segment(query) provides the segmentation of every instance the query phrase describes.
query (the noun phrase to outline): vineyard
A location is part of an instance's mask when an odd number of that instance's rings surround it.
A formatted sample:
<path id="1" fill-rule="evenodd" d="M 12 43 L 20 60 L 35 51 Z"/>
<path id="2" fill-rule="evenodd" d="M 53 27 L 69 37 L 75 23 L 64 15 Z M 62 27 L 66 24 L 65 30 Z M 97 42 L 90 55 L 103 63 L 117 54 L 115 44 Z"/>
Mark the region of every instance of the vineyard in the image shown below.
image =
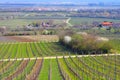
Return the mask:
<path id="1" fill-rule="evenodd" d="M 59 44 L 61 43 L 56 42 L 52 43 L 46 42 L 25 42 L 21 43 L 23 42 L 20 42 L 16 43 L 1 43 L 0 46 L 1 47 L 0 50 L 0 59 L 15 58 L 27 58 L 38 57 L 51 56 L 55 56 L 64 55 L 62 54 L 67 55 L 68 52 L 69 54 L 69 50 L 68 50 L 64 47 Z"/>
<path id="2" fill-rule="evenodd" d="M 106 54 L 96 55 L 98 54 L 92 55 L 79 55 L 74 53 L 67 49 L 58 42 L 15 42 L 13 43 L 10 42 L 6 43 L 0 43 L 0 80 L 119 80 L 120 78 L 120 63 L 119 58 L 120 60 L 120 55 L 113 55 L 109 54 L 105 55 Z"/>

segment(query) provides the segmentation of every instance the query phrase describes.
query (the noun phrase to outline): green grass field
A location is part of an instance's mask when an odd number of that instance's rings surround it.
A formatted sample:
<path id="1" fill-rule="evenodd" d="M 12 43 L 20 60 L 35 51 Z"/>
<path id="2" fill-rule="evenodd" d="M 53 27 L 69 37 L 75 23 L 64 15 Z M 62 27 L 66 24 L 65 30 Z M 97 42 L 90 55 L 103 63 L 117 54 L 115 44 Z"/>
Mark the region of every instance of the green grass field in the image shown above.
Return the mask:
<path id="1" fill-rule="evenodd" d="M 78 25 L 87 23 L 90 24 L 94 22 L 94 21 L 101 22 L 105 21 L 116 22 L 120 22 L 120 20 L 111 19 L 99 18 L 85 18 L 77 17 L 73 17 L 72 19 L 71 17 L 70 23 L 73 25 Z"/>
<path id="2" fill-rule="evenodd" d="M 39 23 L 43 22 L 46 22 L 50 20 L 53 20 L 55 22 L 53 23 L 59 24 L 64 23 L 62 22 L 66 19 L 13 19 L 11 20 L 0 20 L 0 27 L 5 26 L 10 28 L 14 28 L 21 27 L 28 25 L 34 22 L 41 22 Z"/>
<path id="3" fill-rule="evenodd" d="M 47 22 L 50 20 L 53 20 L 55 24 L 60 24 L 64 22 L 64 21 L 68 18 L 64 17 L 66 13 L 60 12 L 61 13 L 57 12 L 38 12 L 40 13 L 34 12 L 1 12 L 0 15 L 0 27 L 5 26 L 11 28 L 15 28 L 19 26 L 19 27 L 23 27 L 24 24 L 25 26 L 34 22 L 40 22 L 38 23 Z M 12 17 L 14 18 L 11 18 Z"/>

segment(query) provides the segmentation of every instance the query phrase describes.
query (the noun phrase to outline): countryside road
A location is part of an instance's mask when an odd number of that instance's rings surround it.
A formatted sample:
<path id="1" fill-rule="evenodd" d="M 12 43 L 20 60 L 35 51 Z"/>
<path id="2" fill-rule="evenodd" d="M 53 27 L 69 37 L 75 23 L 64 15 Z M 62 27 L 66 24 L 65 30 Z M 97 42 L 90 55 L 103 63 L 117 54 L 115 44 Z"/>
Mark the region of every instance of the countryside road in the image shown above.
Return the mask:
<path id="1" fill-rule="evenodd" d="M 83 57 L 96 56 L 112 56 L 116 55 L 116 56 L 120 55 L 120 54 L 99 54 L 97 55 L 79 55 L 65 56 L 59 56 L 55 57 L 57 56 L 45 57 L 40 57 L 26 58 L 18 58 L 10 59 L 12 58 L 8 59 L 0 59 L 0 63 L 2 61 L 17 61 L 26 60 L 30 60 L 43 59 L 50 59 L 63 58 L 63 57 L 66 58 L 72 57 L 73 58 L 77 56 L 78 57 Z"/>
<path id="2" fill-rule="evenodd" d="M 66 22 L 69 26 L 73 26 L 69 21 L 72 19 L 70 18 L 69 17 L 66 21 Z"/>

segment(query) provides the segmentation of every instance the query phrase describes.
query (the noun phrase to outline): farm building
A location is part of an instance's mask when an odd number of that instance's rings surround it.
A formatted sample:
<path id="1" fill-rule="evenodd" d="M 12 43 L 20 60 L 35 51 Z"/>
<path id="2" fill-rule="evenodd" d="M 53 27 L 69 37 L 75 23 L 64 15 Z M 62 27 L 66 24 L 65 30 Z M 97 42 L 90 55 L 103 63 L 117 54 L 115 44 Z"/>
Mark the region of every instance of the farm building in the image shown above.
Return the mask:
<path id="1" fill-rule="evenodd" d="M 112 26 L 113 23 L 111 22 L 105 21 L 101 23 L 101 25 L 100 23 L 98 27 L 108 29 L 106 30 L 110 30 Z"/>

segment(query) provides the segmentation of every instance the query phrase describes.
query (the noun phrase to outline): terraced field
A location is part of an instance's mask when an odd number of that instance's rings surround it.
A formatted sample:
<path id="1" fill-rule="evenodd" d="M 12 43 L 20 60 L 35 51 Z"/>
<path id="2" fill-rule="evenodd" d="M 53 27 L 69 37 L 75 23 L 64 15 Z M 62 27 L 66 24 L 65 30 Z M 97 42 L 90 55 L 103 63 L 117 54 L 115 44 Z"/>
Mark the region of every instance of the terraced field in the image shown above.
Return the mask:
<path id="1" fill-rule="evenodd" d="M 63 46 L 62 46 L 57 42 L 18 42 L 14 43 L 0 43 L 0 80 L 119 80 L 120 78 L 120 63 L 119 58 L 120 60 L 120 55 L 109 55 L 111 54 L 104 55 L 98 56 L 100 55 L 84 55 L 86 56 L 80 55 L 76 55 L 68 50 Z"/>

